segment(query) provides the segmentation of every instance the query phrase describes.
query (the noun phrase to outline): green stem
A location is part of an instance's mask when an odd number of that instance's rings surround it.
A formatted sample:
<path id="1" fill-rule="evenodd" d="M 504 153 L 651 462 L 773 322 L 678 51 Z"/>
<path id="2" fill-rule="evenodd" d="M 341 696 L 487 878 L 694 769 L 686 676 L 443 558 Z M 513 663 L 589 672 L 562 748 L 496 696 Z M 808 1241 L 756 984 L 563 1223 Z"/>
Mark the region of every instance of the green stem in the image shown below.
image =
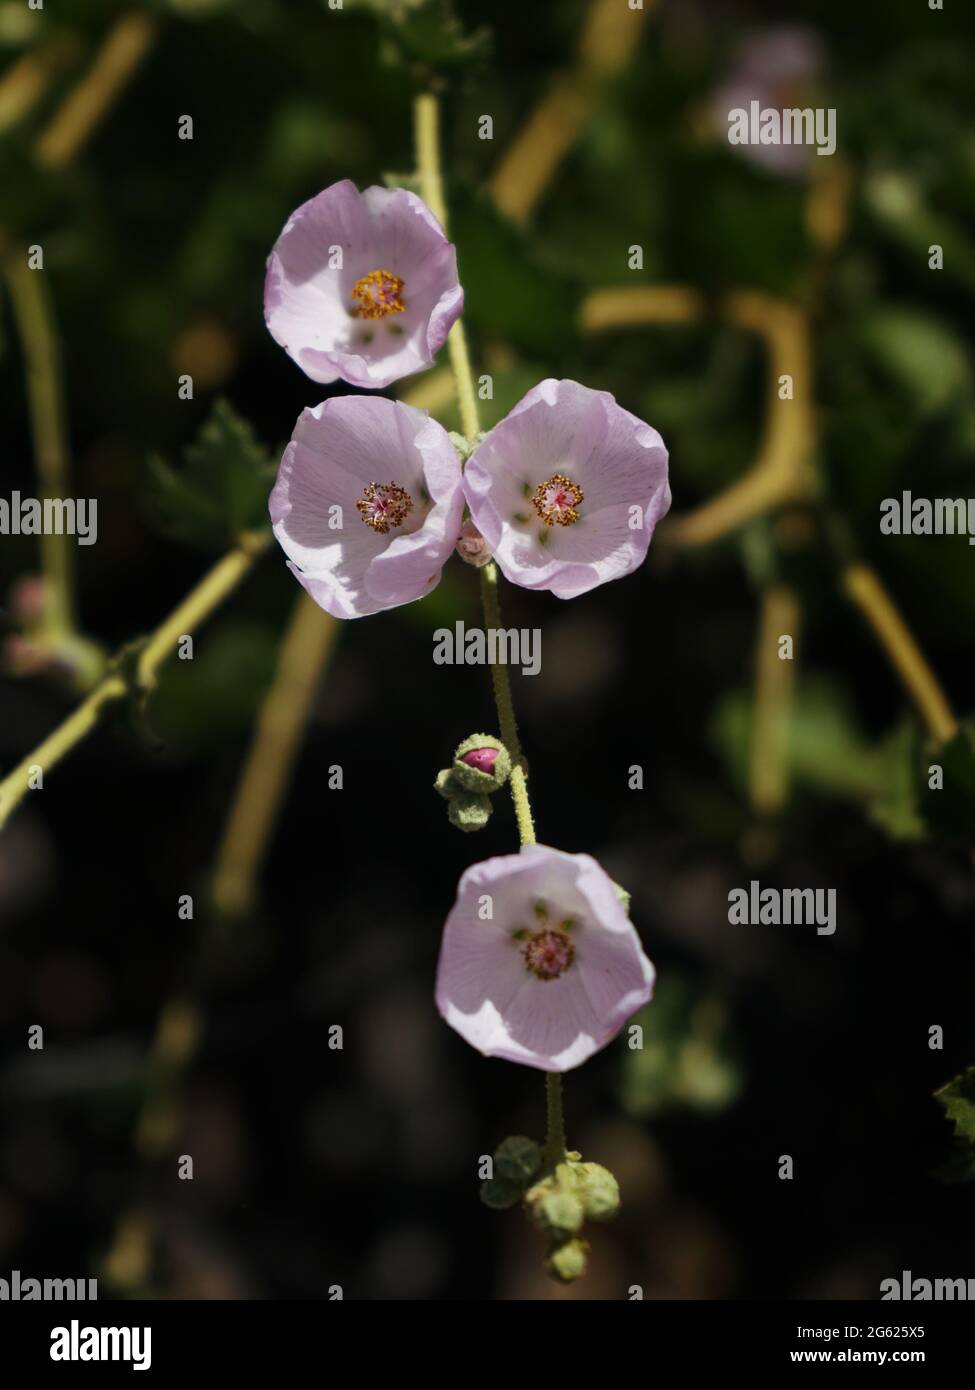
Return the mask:
<path id="1" fill-rule="evenodd" d="M 535 844 L 536 836 L 527 785 L 527 775 L 519 738 L 507 665 L 491 663 L 491 678 L 501 737 L 508 751 L 512 766 L 509 782 L 521 845 Z M 446 232 L 447 216 L 439 158 L 439 103 L 433 94 L 422 94 L 415 99 L 414 113 L 417 162 L 422 196 Z M 463 431 L 472 446 L 479 431 L 477 400 L 464 330 L 459 317 L 448 336 L 448 348 Z M 547 1134 L 545 1148 L 545 1163 L 552 1168 L 564 1158 L 566 1147 L 563 1116 L 561 1075 L 550 1072 L 547 1076 Z M 502 628 L 497 568 L 493 561 L 481 568 L 481 596 L 486 628 Z"/>
<path id="2" fill-rule="evenodd" d="M 414 125 L 418 172 L 422 197 L 447 232 L 447 212 L 440 165 L 439 144 L 439 104 L 436 96 L 426 93 L 418 96 L 414 104 Z M 461 418 L 462 431 L 472 444 L 479 431 L 478 408 L 465 332 L 462 322 L 458 317 L 450 331 L 447 344 Z"/>
<path id="3" fill-rule="evenodd" d="M 512 764 L 509 786 L 514 806 L 521 845 L 536 843 L 536 837 L 527 786 L 527 775 L 516 722 L 507 665 L 492 663 L 490 669 L 501 738 L 507 748 Z M 493 560 L 481 569 L 481 594 L 486 629 L 502 627 L 498 587 L 498 572 Z"/>
<path id="4" fill-rule="evenodd" d="M 557 1072 L 547 1072 L 546 1077 L 546 1098 L 547 1130 L 543 1156 L 543 1168 L 545 1172 L 551 1171 L 566 1158 L 566 1140 L 563 1109 L 562 1076 Z"/>

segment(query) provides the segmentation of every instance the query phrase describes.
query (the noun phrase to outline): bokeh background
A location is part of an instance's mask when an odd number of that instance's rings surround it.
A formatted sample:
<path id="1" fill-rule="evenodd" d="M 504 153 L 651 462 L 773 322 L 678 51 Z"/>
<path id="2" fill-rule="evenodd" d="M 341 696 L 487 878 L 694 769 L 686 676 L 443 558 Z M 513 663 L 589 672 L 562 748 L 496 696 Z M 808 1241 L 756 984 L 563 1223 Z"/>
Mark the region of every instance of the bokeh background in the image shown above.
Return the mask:
<path id="1" fill-rule="evenodd" d="M 348 1297 L 404 1299 L 594 1297 L 736 1298 L 875 1297 L 884 1276 L 971 1276 L 972 1186 L 934 1176 L 951 1158 L 952 1128 L 932 1093 L 975 1060 L 971 999 L 975 767 L 970 740 L 974 555 L 964 537 L 881 537 L 878 504 L 887 495 L 970 496 L 975 426 L 972 349 L 975 55 L 962 16 L 916 4 L 647 2 L 638 16 L 621 0 L 488 6 L 304 0 L 63 1 L 40 12 L 0 2 L 0 225 L 5 258 L 39 243 L 62 359 L 71 448 L 71 495 L 99 498 L 99 543 L 76 552 L 80 626 L 98 650 L 53 640 L 38 624 L 38 548 L 30 536 L 0 540 L 5 672 L 0 687 L 0 771 L 6 773 L 74 708 L 106 653 L 153 629 L 218 556 L 222 540 L 180 515 L 183 455 L 222 399 L 212 497 L 231 536 L 220 479 L 262 500 L 268 490 L 245 426 L 274 460 L 299 411 L 325 396 L 269 339 L 260 312 L 264 258 L 292 208 L 340 177 L 366 185 L 413 169 L 411 98 L 431 82 L 443 93 L 446 184 L 476 368 L 494 377 L 488 425 L 543 376 L 570 376 L 613 394 L 660 429 L 670 449 L 675 512 L 640 573 L 569 603 L 505 586 L 505 621 L 544 630 L 542 673 L 514 681 L 541 840 L 596 856 L 633 895 L 633 917 L 661 978 L 639 1052 L 619 1040 L 565 1082 L 570 1141 L 621 1178 L 624 1215 L 596 1233 L 588 1280 L 562 1291 L 541 1273 L 541 1241 L 518 1213 L 490 1213 L 477 1201 L 477 1159 L 512 1131 L 540 1136 L 542 1075 L 476 1055 L 436 1017 L 431 994 L 441 926 L 465 865 L 516 844 L 507 803 L 476 838 L 452 830 L 430 783 L 462 736 L 495 725 L 485 670 L 432 664 L 433 629 L 479 618 L 476 572 L 455 560 L 427 601 L 341 627 L 315 676 L 301 746 L 254 890 L 214 905 L 213 868 L 299 590 L 274 550 L 197 635 L 193 662 L 171 661 L 145 712 L 117 710 L 21 803 L 0 834 L 0 1272 L 101 1278 L 101 1294 L 320 1299 L 337 1283 Z M 682 524 L 754 464 L 767 408 L 768 344 L 722 310 L 731 291 L 788 304 L 812 352 L 808 487 L 700 544 Z M 962 730 L 937 752 L 866 613 L 843 590 L 852 563 L 876 573 L 935 672 Z M 764 102 L 835 107 L 838 154 L 761 163 L 727 144 L 722 109 L 743 84 Z M 3 493 L 38 494 L 20 340 L 8 295 L 0 322 Z M 97 123 L 63 159 L 42 141 L 112 33 L 145 50 Z M 728 925 L 727 893 L 750 882 L 836 888 L 838 930 Z M 679 284 L 702 296 L 685 320 L 586 331 L 587 295 Z M 797 638 L 788 673 L 760 661 L 761 621 L 787 613 Z M 408 382 L 457 425 L 442 379 Z M 949 769 L 945 793 L 926 791 L 931 761 Z M 194 1156 L 194 1181 L 177 1180 L 177 1154 Z M 43 1053 L 25 1046 L 33 1024 L 45 1028 Z M 781 1154 L 794 1157 L 795 1180 L 778 1180 Z M 193 115 L 193 141 L 176 138 L 181 115 Z"/>

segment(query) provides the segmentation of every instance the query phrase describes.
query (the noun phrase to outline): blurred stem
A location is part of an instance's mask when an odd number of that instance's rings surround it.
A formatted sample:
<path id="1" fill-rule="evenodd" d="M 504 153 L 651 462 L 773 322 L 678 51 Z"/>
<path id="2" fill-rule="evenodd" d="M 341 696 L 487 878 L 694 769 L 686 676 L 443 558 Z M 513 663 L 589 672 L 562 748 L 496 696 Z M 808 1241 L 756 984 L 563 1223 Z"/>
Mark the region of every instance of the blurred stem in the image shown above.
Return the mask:
<path id="1" fill-rule="evenodd" d="M 66 497 L 70 489 L 68 447 L 60 345 L 44 271 L 29 268 L 25 252 L 13 252 L 4 258 L 3 273 L 9 292 L 15 323 L 22 343 L 29 410 L 38 481 L 42 499 Z M 76 627 L 75 570 L 71 536 L 41 531 L 40 542 L 41 566 L 45 581 L 45 602 L 43 628 L 46 635 L 56 638 L 73 633 Z"/>
<path id="2" fill-rule="evenodd" d="M 633 9 L 623 0 L 591 0 L 573 68 L 555 80 L 504 155 L 487 189 L 499 211 L 516 223 L 526 222 L 591 115 L 600 87 L 623 71 L 635 52 L 643 23 L 655 1 L 644 0 L 643 9 Z"/>
<path id="3" fill-rule="evenodd" d="M 564 1161 L 566 1153 L 566 1138 L 564 1122 L 562 1080 L 561 1073 L 549 1071 L 546 1075 L 546 1113 L 547 1121 L 542 1170 L 544 1172 L 553 1171 L 558 1164 Z"/>
<path id="4" fill-rule="evenodd" d="M 798 643 L 801 612 L 796 594 L 784 584 L 767 587 L 762 596 L 756 663 L 756 683 L 748 778 L 750 803 L 759 814 L 774 815 L 781 810 L 787 800 L 789 777 L 788 744 L 789 726 L 795 687 L 795 659 L 780 659 L 779 640 L 782 635 L 791 635 L 794 645 Z"/>
<path id="5" fill-rule="evenodd" d="M 124 698 L 133 689 L 148 691 L 154 686 L 158 670 L 183 635 L 188 635 L 219 606 L 248 573 L 270 542 L 270 534 L 260 533 L 243 536 L 239 544 L 215 565 L 150 637 L 140 652 L 132 680 L 117 670 L 105 678 L 76 710 L 46 739 L 0 782 L 0 829 L 27 793 L 33 768 L 40 767 L 46 774 L 97 726 L 105 709 Z"/>
<path id="6" fill-rule="evenodd" d="M 0 77 L 0 135 L 30 115 L 31 111 L 43 98 L 54 79 L 77 55 L 79 45 L 75 35 L 55 34 L 44 46 L 30 50 L 6 68 Z"/>
<path id="7" fill-rule="evenodd" d="M 718 306 L 726 319 L 764 339 L 767 352 L 767 402 L 763 435 L 757 459 L 741 478 L 691 512 L 668 519 L 660 529 L 661 538 L 688 548 L 712 543 L 750 521 L 787 503 L 807 501 L 814 495 L 816 483 L 812 457 L 815 440 L 812 361 L 809 320 L 802 308 L 757 291 L 743 290 L 729 293 Z M 582 331 L 597 332 L 623 327 L 696 322 L 702 318 L 706 303 L 695 290 L 682 286 L 663 286 L 593 291 L 581 304 L 579 320 Z M 780 380 L 784 375 L 792 378 L 792 398 L 780 398 Z"/>
<path id="8" fill-rule="evenodd" d="M 414 104 L 414 120 L 416 155 L 422 197 L 447 232 L 447 214 L 440 163 L 439 142 L 439 98 L 428 92 L 416 97 Z M 447 343 L 461 417 L 461 430 L 472 443 L 479 430 L 478 408 L 465 332 L 462 321 L 458 316 L 449 333 Z"/>
<path id="9" fill-rule="evenodd" d="M 321 609 L 302 590 L 282 644 L 275 679 L 261 707 L 248 756 L 238 786 L 217 858 L 212 887 L 214 906 L 228 916 L 241 916 L 252 908 L 256 895 L 256 885 L 289 783 L 308 716 L 338 632 L 339 622 Z"/>
<path id="10" fill-rule="evenodd" d="M 507 665 L 492 663 L 490 668 L 501 737 L 510 755 L 512 767 L 509 781 L 521 845 L 534 844 L 536 838 L 527 785 L 527 775 L 516 722 Z M 498 572 L 495 563 L 491 561 L 480 569 L 482 601 L 486 628 L 501 628 L 502 624 L 498 588 Z"/>
<path id="11" fill-rule="evenodd" d="M 875 572 L 861 561 L 847 566 L 842 575 L 843 590 L 865 617 L 913 700 L 932 738 L 939 744 L 947 743 L 958 733 L 959 725 L 943 690 L 904 620 Z"/>
<path id="12" fill-rule="evenodd" d="M 158 28 L 158 19 L 150 13 L 134 11 L 117 19 L 103 42 L 90 67 L 56 112 L 36 142 L 35 155 L 42 166 L 49 169 L 61 169 L 76 156 L 131 77 L 155 38 Z"/>

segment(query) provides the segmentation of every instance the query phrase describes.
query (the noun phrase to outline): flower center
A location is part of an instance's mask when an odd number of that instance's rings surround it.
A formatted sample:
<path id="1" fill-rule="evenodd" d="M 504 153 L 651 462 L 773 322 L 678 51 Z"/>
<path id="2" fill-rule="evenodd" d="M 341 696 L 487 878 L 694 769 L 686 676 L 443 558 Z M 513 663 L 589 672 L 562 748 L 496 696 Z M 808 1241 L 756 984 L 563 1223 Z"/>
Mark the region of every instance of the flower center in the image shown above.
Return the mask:
<path id="1" fill-rule="evenodd" d="M 547 526 L 555 524 L 563 526 L 569 525 L 577 521 L 579 517 L 578 506 L 584 501 L 584 494 L 581 488 L 565 475 L 558 473 L 536 487 L 531 497 L 531 501 L 538 515 Z"/>
<path id="2" fill-rule="evenodd" d="M 351 296 L 356 306 L 352 311 L 365 319 L 382 319 L 389 315 L 403 313 L 406 307 L 401 296 L 405 282 L 388 270 L 377 269 L 358 279 L 352 289 Z"/>
<path id="3" fill-rule="evenodd" d="M 413 499 L 407 491 L 395 483 L 383 484 L 372 482 L 365 487 L 364 496 L 357 499 L 356 506 L 364 523 L 379 533 L 385 535 L 393 528 L 401 525 L 414 507 Z"/>
<path id="4" fill-rule="evenodd" d="M 522 949 L 528 969 L 543 981 L 559 978 L 573 962 L 575 952 L 574 947 L 566 932 L 548 929 L 532 934 Z"/>

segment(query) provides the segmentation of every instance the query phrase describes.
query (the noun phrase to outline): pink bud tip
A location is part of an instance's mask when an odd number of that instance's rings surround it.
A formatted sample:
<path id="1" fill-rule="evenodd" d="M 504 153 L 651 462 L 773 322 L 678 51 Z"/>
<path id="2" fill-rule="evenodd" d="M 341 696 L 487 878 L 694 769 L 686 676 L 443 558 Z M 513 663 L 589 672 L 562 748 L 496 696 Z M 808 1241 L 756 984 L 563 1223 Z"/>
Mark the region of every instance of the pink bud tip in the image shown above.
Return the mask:
<path id="1" fill-rule="evenodd" d="M 471 750 L 462 755 L 461 761 L 470 766 L 488 775 L 493 775 L 495 763 L 497 759 L 499 750 L 491 747 L 484 747 Z"/>

